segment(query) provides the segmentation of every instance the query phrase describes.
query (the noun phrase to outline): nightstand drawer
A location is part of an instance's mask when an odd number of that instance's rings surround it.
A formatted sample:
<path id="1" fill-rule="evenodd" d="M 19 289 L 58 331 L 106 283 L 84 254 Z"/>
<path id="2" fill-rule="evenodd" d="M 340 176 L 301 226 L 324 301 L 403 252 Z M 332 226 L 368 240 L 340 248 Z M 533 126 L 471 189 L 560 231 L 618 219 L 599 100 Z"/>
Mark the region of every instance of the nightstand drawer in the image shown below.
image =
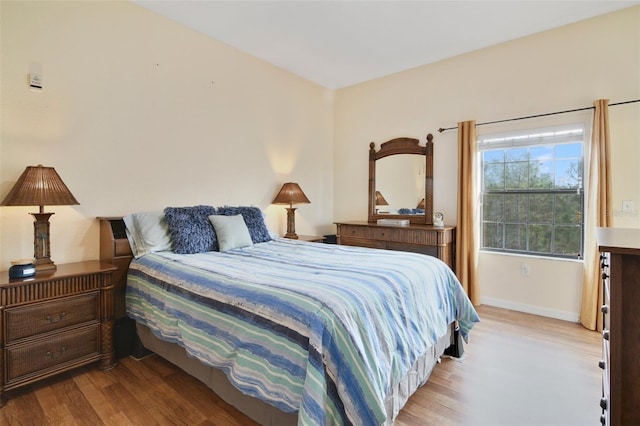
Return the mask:
<path id="1" fill-rule="evenodd" d="M 17 340 L 91 321 L 99 322 L 99 291 L 65 298 L 52 301 L 42 302 L 20 307 L 7 309 L 5 314 L 7 334 L 7 345 Z"/>
<path id="2" fill-rule="evenodd" d="M 96 360 L 100 357 L 98 324 L 87 327 L 50 336 L 46 339 L 34 341 L 26 344 L 12 346 L 6 349 L 6 367 L 7 373 L 6 382 L 8 386 L 17 381 L 27 379 L 31 376 L 39 376 L 75 363 L 90 360 Z"/>

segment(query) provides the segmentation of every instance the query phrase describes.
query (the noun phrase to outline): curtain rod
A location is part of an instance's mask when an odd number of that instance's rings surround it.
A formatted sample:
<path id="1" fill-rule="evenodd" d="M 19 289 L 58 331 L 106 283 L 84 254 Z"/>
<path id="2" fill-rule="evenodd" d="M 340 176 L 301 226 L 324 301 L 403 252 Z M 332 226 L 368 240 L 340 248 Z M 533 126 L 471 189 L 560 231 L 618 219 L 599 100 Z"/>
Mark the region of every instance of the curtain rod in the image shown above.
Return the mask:
<path id="1" fill-rule="evenodd" d="M 491 122 L 477 123 L 476 127 L 484 125 L 500 123 L 505 122 L 522 120 L 560 114 L 568 113 L 587 110 L 596 108 L 593 106 L 589 106 L 591 107 L 587 107 L 555 112 L 541 114 L 507 119 L 492 121 Z M 632 103 L 640 102 L 640 99 L 633 100 L 609 104 L 609 106 L 614 106 Z M 443 128 L 439 128 L 437 132 L 442 133 L 449 130 L 458 129 L 457 125 L 456 127 Z"/>

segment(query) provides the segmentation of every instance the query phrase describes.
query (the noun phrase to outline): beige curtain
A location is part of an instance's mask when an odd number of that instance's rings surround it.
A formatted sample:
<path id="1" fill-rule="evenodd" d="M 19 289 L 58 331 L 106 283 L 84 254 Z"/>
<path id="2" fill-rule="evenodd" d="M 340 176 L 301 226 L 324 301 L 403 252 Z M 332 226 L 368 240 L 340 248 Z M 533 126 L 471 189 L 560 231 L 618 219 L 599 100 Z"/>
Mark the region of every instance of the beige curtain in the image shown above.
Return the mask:
<path id="1" fill-rule="evenodd" d="M 457 215 L 456 264 L 456 273 L 471 301 L 475 305 L 481 305 L 478 279 L 477 274 L 479 230 L 478 190 L 477 186 L 478 180 L 478 175 L 476 125 L 475 121 L 458 122 L 458 169 L 459 173 L 458 186 Z"/>
<path id="2" fill-rule="evenodd" d="M 598 100 L 593 103 L 595 107 L 589 157 L 589 171 L 586 196 L 585 221 L 585 253 L 583 271 L 583 285 L 580 321 L 587 328 L 593 330 L 602 330 L 602 314 L 600 310 L 603 296 L 601 275 L 596 236 L 596 227 L 610 227 L 612 223 L 611 209 L 612 207 L 610 138 L 608 106 L 608 100 Z"/>

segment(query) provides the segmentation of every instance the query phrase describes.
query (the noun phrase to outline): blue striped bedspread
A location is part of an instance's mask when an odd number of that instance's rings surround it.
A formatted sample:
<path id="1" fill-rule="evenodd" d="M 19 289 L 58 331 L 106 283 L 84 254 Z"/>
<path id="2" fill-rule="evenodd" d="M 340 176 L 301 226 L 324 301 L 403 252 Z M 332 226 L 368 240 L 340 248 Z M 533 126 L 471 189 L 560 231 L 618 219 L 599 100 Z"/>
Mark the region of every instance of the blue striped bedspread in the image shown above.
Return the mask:
<path id="1" fill-rule="evenodd" d="M 298 412 L 298 424 L 305 425 L 345 424 L 381 425 L 388 421 L 384 405 L 386 396 L 415 363 L 438 339 L 446 334 L 448 325 L 457 319 L 464 339 L 479 318 L 452 271 L 439 259 L 419 254 L 278 239 L 225 253 L 213 252 L 181 256 L 170 252 L 149 254 L 133 261 L 129 268 L 126 298 L 128 315 L 147 326 L 161 339 L 182 345 L 189 355 L 224 371 L 232 384 L 244 393 L 258 398 L 286 412 Z"/>

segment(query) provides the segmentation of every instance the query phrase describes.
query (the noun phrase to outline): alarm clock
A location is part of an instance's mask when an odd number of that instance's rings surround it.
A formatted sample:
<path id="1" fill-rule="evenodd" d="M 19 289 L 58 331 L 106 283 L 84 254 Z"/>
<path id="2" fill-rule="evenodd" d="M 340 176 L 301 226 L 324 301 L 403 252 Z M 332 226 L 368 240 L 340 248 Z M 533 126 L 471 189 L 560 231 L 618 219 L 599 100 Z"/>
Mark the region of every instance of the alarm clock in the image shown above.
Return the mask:
<path id="1" fill-rule="evenodd" d="M 35 276 L 36 272 L 36 269 L 32 259 L 19 259 L 11 262 L 11 266 L 9 269 L 9 278 L 14 279 L 27 278 Z"/>
<path id="2" fill-rule="evenodd" d="M 433 216 L 433 226 L 436 227 L 444 227 L 444 217 L 442 213 L 440 212 L 435 212 Z"/>

